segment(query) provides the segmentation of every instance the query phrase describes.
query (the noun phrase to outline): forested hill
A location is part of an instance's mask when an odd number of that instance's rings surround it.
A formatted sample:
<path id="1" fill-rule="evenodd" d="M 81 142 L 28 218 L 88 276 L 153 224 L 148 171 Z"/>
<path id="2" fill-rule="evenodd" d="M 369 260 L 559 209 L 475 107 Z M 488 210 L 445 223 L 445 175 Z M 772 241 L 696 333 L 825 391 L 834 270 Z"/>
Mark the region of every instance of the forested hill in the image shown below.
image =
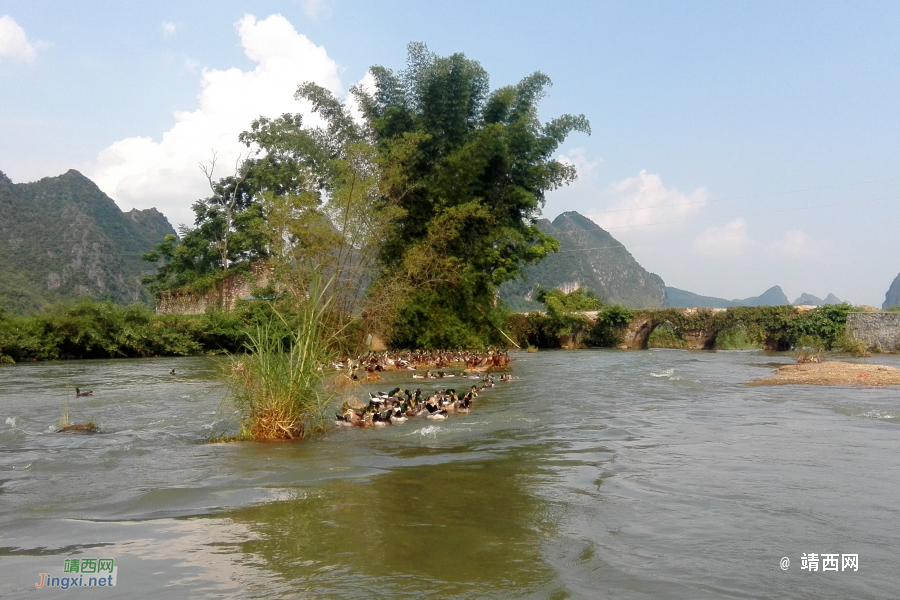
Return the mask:
<path id="1" fill-rule="evenodd" d="M 556 287 L 568 292 L 581 287 L 590 288 L 605 302 L 636 308 L 665 306 L 665 284 L 660 277 L 644 269 L 625 248 L 606 231 L 587 218 L 576 212 L 566 212 L 559 215 L 552 223 L 545 219 L 538 221 L 539 229 L 560 241 L 560 252 L 552 254 L 539 263 L 526 268 L 527 280 L 510 282 L 501 286 L 501 295 L 514 310 L 526 310 L 541 307 L 532 299 L 536 284 L 548 289 Z"/>
<path id="2" fill-rule="evenodd" d="M 140 281 L 142 275 L 154 272 L 154 266 L 140 259 L 142 254 L 148 252 L 168 234 L 175 232 L 168 220 L 157 209 L 135 210 L 125 213 L 90 180 L 74 169 L 64 174 L 30 183 L 15 184 L 0 171 L 0 308 L 23 313 L 38 311 L 53 302 L 87 297 L 125 303 L 151 300 Z"/>

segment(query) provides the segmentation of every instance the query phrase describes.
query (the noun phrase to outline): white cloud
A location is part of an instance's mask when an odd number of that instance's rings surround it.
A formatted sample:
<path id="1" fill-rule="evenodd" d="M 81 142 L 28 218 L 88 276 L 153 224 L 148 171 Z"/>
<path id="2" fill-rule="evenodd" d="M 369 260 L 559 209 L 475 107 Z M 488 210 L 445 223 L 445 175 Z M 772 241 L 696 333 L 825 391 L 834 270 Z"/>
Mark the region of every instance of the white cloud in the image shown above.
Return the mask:
<path id="1" fill-rule="evenodd" d="M 693 252 L 698 255 L 711 258 L 731 258 L 743 255 L 753 244 L 747 233 L 746 223 L 744 219 L 736 219 L 720 227 L 712 226 L 703 231 L 693 242 Z"/>
<path id="2" fill-rule="evenodd" d="M 567 154 L 558 156 L 558 160 L 562 163 L 575 166 L 578 176 L 578 180 L 572 185 L 576 186 L 580 183 L 590 185 L 599 167 L 602 163 L 604 159 L 600 158 L 593 161 L 587 158 L 585 149 L 581 147 L 571 149 Z"/>
<path id="3" fill-rule="evenodd" d="M 768 257 L 774 258 L 787 258 L 797 260 L 809 260 L 814 258 L 819 254 L 820 250 L 819 245 L 815 243 L 812 237 L 804 232 L 799 230 L 791 230 L 786 232 L 783 238 L 766 247 Z"/>
<path id="4" fill-rule="evenodd" d="M 0 59 L 4 58 L 8 58 L 25 62 L 34 62 L 38 53 L 49 45 L 44 42 L 30 43 L 23 28 L 17 24 L 15 20 L 7 14 L 0 17 Z"/>
<path id="5" fill-rule="evenodd" d="M 586 215 L 606 229 L 632 229 L 644 232 L 661 228 L 672 223 L 684 220 L 692 214 L 700 210 L 708 201 L 708 191 L 704 188 L 699 188 L 688 195 L 674 188 L 667 188 L 658 174 L 652 174 L 643 169 L 637 176 L 628 178 L 609 186 L 600 196 L 606 200 L 603 210 L 588 211 Z"/>
<path id="6" fill-rule="evenodd" d="M 350 112 L 352 117 L 357 123 L 362 124 L 364 120 L 363 113 L 358 102 L 354 94 L 348 94 L 346 101 L 346 105 Z M 367 71 L 365 75 L 356 85 L 368 94 L 372 95 L 376 92 L 375 79 L 371 72 Z"/>
<path id="7" fill-rule="evenodd" d="M 194 59 L 188 57 L 184 59 L 183 65 L 185 70 L 191 73 L 196 73 L 201 67 L 201 63 Z"/>
<path id="8" fill-rule="evenodd" d="M 297 103 L 292 97 L 298 85 L 311 80 L 337 94 L 341 91 L 338 67 L 322 46 L 317 46 L 300 33 L 281 15 L 273 15 L 263 20 L 247 15 L 236 26 L 246 56 L 258 65 L 251 71 L 236 69 L 202 71 L 197 109 L 190 112 L 175 112 L 175 124 L 157 139 L 146 137 L 132 137 L 115 142 L 99 154 L 89 176 L 123 208 L 156 206 L 175 224 L 194 222 L 190 205 L 199 198 L 209 195 L 207 183 L 197 165 L 207 163 L 215 150 L 219 157 L 217 177 L 228 175 L 240 153 L 247 150 L 236 141 L 239 133 L 248 129 L 252 120 L 262 115 L 276 117 L 287 112 L 309 114 L 309 103 Z M 308 118 L 307 123 L 314 124 L 318 119 Z"/>
<path id="9" fill-rule="evenodd" d="M 301 5 L 305 15 L 311 19 L 317 19 L 321 17 L 328 17 L 331 13 L 330 0 L 301 0 Z"/>
<path id="10" fill-rule="evenodd" d="M 164 39 L 174 39 L 176 36 L 178 27 L 175 23 L 171 22 L 161 22 L 161 29 Z"/>

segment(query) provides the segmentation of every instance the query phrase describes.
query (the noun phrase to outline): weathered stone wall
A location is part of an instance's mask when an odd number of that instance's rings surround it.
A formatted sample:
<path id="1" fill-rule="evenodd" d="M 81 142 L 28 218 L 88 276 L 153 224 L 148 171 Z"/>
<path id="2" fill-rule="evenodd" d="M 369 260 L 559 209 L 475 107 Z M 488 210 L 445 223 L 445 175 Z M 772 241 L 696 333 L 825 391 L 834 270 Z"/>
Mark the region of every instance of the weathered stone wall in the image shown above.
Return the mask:
<path id="1" fill-rule="evenodd" d="M 886 352 L 900 352 L 900 313 L 892 312 L 868 312 L 864 313 L 848 313 L 847 330 L 851 338 L 864 344 L 871 350 Z"/>
<path id="2" fill-rule="evenodd" d="M 211 307 L 216 310 L 232 311 L 238 300 L 251 298 L 253 287 L 265 287 L 268 283 L 270 276 L 270 270 L 260 262 L 251 265 L 248 273 L 235 273 L 217 282 L 213 289 L 202 293 L 181 289 L 163 291 L 157 295 L 156 314 L 201 314 Z"/>

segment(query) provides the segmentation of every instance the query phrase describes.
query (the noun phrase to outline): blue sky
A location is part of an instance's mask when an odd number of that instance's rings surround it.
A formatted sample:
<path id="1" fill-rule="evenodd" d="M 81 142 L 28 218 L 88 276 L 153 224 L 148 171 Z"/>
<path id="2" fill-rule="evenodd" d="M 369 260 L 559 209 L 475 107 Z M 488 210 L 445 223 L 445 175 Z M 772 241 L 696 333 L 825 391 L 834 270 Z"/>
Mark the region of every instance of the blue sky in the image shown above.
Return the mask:
<path id="1" fill-rule="evenodd" d="M 157 206 L 176 224 L 190 220 L 189 205 L 204 193 L 205 180 L 196 165 L 218 152 L 217 174 L 226 174 L 238 154 L 235 137 L 256 115 L 305 110 L 290 98 L 297 84 L 312 78 L 341 94 L 364 77 L 370 65 L 403 68 L 407 41 L 424 41 L 438 54 L 462 52 L 482 63 L 498 87 L 539 69 L 555 82 L 541 109 L 545 119 L 566 112 L 587 114 L 593 135 L 573 135 L 559 153 L 581 169 L 578 183 L 548 196 L 546 217 L 577 209 L 608 229 L 647 268 L 675 287 L 728 298 L 752 296 L 780 283 L 792 301 L 803 292 L 880 306 L 887 288 L 900 270 L 900 173 L 897 168 L 900 157 L 900 2 L 833 2 L 353 2 L 342 0 L 279 2 L 0 2 L 0 169 L 19 183 L 77 168 L 98 182 L 123 208 Z"/>

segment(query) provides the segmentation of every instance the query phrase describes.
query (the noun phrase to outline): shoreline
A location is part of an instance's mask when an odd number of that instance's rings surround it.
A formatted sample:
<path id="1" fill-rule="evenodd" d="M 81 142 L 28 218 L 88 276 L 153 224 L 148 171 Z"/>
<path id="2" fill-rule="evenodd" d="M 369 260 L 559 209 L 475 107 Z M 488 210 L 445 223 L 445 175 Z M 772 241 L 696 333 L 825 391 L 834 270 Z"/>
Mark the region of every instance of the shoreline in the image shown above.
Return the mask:
<path id="1" fill-rule="evenodd" d="M 748 386 L 781 385 L 791 385 L 795 384 L 806 385 L 839 386 L 867 387 L 900 385 L 900 368 L 883 365 L 863 363 L 853 363 L 837 360 L 831 360 L 818 363 L 808 363 L 783 365 L 774 371 L 776 377 L 757 379 L 744 384 Z"/>

